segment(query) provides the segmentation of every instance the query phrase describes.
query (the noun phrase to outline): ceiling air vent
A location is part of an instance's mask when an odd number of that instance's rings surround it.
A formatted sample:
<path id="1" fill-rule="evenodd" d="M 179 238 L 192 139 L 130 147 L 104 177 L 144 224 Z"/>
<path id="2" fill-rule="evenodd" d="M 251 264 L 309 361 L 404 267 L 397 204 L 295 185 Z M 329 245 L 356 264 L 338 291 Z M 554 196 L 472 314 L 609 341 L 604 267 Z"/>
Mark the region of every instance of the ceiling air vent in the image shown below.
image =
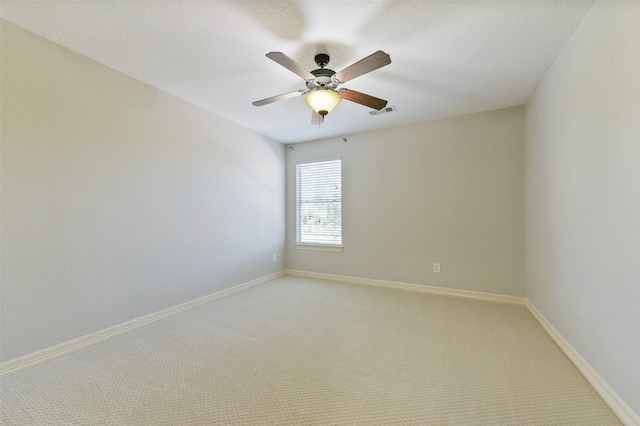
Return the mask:
<path id="1" fill-rule="evenodd" d="M 386 107 L 380 110 L 375 110 L 369 111 L 370 116 L 374 116 L 378 115 L 397 111 L 395 106 L 388 106 L 390 107 Z"/>

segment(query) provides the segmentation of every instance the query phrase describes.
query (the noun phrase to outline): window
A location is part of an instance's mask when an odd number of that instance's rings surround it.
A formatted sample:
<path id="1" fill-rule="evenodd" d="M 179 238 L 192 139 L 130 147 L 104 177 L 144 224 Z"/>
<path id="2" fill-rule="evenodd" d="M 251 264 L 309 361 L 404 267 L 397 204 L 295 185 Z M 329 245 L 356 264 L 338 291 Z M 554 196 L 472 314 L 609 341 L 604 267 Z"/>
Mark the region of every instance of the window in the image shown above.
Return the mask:
<path id="1" fill-rule="evenodd" d="M 342 246 L 341 195 L 341 159 L 327 161 L 300 163 L 296 165 L 296 243 L 303 244 L 338 246 Z"/>

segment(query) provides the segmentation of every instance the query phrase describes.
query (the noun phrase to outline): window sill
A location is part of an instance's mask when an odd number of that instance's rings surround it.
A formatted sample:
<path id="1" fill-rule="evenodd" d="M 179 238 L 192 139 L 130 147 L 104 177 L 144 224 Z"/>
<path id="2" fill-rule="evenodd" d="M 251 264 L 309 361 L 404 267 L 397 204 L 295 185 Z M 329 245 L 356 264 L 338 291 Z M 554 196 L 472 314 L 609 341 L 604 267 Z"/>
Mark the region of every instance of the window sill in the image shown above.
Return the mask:
<path id="1" fill-rule="evenodd" d="M 296 243 L 294 247 L 298 250 L 324 251 L 327 252 L 343 252 L 343 245 L 328 245 L 308 244 Z"/>

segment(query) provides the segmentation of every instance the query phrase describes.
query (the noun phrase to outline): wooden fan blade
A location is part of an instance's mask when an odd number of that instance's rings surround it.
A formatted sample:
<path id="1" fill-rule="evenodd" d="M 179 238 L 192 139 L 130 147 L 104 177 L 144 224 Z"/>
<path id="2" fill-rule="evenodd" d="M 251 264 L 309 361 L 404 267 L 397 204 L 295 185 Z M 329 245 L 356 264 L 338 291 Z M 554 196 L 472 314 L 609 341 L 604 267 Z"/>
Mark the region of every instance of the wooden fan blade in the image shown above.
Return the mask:
<path id="1" fill-rule="evenodd" d="M 338 72 L 335 76 L 338 81 L 342 83 L 387 65 L 391 63 L 390 55 L 382 51 L 378 51 L 374 53 Z"/>
<path id="2" fill-rule="evenodd" d="M 374 109 L 379 110 L 383 108 L 387 105 L 387 101 L 382 99 L 371 96 L 363 93 L 348 89 L 344 89 L 340 91 L 342 98 Z"/>
<path id="3" fill-rule="evenodd" d="M 252 102 L 253 106 L 261 106 L 275 102 L 283 100 L 302 95 L 307 92 L 303 90 L 299 90 L 297 91 L 288 93 L 275 96 L 261 100 Z"/>
<path id="4" fill-rule="evenodd" d="M 306 80 L 311 80 L 315 78 L 315 77 L 311 72 L 307 70 L 288 56 L 281 52 L 270 52 L 266 54 L 266 56 L 279 64 L 293 72 L 302 78 Z"/>
<path id="5" fill-rule="evenodd" d="M 311 123 L 313 125 L 319 125 L 323 123 L 324 121 L 324 116 L 323 116 L 312 110 L 312 114 Z"/>

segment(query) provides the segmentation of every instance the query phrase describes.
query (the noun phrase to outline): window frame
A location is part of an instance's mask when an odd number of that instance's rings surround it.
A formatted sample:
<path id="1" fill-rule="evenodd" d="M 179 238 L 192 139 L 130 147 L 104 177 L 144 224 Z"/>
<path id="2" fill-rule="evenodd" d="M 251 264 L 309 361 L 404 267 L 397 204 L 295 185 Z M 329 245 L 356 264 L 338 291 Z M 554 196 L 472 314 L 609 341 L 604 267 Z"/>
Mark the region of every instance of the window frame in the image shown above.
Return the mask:
<path id="1" fill-rule="evenodd" d="M 339 157 L 320 160 L 301 161 L 296 163 L 295 180 L 295 248 L 301 250 L 310 250 L 334 252 L 342 252 L 343 248 L 342 209 L 342 158 Z M 339 178 L 340 192 L 339 196 L 340 214 L 340 233 L 339 235 L 340 241 L 335 243 L 329 242 L 303 241 L 302 234 L 301 199 L 300 167 L 306 165 L 332 162 L 339 161 Z"/>

